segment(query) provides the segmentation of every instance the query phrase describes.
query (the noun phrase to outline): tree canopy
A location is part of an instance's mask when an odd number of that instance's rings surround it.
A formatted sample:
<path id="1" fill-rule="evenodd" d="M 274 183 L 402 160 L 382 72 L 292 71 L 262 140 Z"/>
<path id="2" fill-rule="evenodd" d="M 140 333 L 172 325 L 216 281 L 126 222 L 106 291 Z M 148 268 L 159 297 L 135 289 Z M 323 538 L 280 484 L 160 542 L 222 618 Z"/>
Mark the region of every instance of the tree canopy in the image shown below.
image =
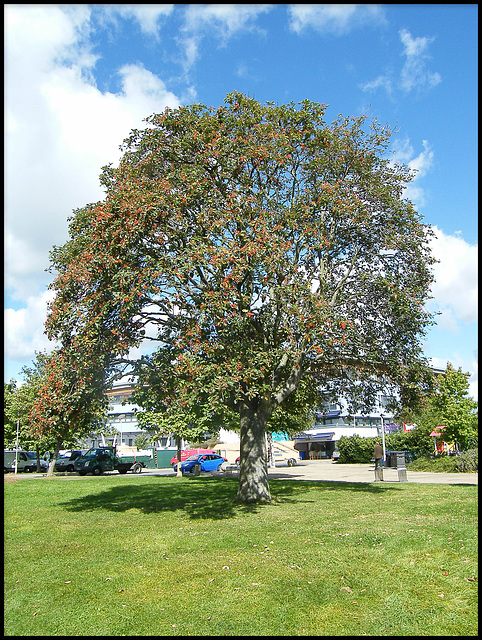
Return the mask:
<path id="1" fill-rule="evenodd" d="M 403 193 L 412 176 L 407 167 L 390 161 L 387 152 L 392 131 L 375 122 L 368 125 L 365 117 L 336 119 L 331 125 L 324 121 L 325 105 L 306 101 L 284 105 L 264 104 L 237 92 L 228 95 L 220 108 L 191 105 L 149 116 L 144 130 L 134 130 L 124 142 L 119 167 L 105 166 L 100 179 L 106 190 L 105 200 L 77 209 L 70 221 L 70 240 L 50 253 L 56 294 L 47 319 L 47 333 L 70 350 L 107 355 L 104 368 L 127 363 L 129 350 L 150 339 L 157 343 L 164 374 L 157 379 L 165 406 L 191 408 L 201 404 L 216 417 L 227 411 L 238 416 L 241 445 L 241 467 L 238 500 L 270 500 L 266 464 L 265 432 L 269 417 L 295 393 L 304 379 L 304 397 L 313 398 L 320 389 L 329 397 L 342 393 L 357 407 L 369 407 L 380 385 L 395 384 L 410 395 L 416 390 L 424 363 L 420 340 L 432 319 L 424 307 L 431 281 L 430 231 Z"/>
<path id="2" fill-rule="evenodd" d="M 70 344 L 43 356 L 36 367 L 35 384 L 35 399 L 30 408 L 29 415 L 30 430 L 33 437 L 46 443 L 54 449 L 54 454 L 49 466 L 49 474 L 53 474 L 54 465 L 59 451 L 63 444 L 71 444 L 78 438 L 91 433 L 100 424 L 107 407 L 107 399 L 105 395 L 104 370 L 105 362 L 103 358 L 87 360 L 83 351 Z"/>
<path id="3" fill-rule="evenodd" d="M 40 387 L 42 383 L 43 369 L 49 357 L 46 353 L 36 353 L 31 367 L 24 366 L 21 372 L 24 382 L 20 384 L 13 381 L 4 386 L 4 448 L 12 448 L 16 446 L 17 434 L 17 422 L 18 424 L 18 446 L 28 449 L 38 446 L 48 449 L 53 443 L 47 439 L 40 438 L 34 432 L 34 427 L 32 423 L 32 410 L 37 400 Z"/>

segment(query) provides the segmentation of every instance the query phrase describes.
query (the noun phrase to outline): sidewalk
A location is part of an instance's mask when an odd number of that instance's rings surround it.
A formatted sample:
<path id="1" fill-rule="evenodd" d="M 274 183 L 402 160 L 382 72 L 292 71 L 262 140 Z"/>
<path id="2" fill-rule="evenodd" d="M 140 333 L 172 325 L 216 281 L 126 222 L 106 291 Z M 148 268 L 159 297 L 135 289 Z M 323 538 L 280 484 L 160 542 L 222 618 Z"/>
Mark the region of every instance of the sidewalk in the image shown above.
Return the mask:
<path id="1" fill-rule="evenodd" d="M 363 464 L 342 464 L 328 460 L 316 460 L 312 461 L 301 461 L 294 467 L 280 466 L 269 470 L 269 478 L 291 478 L 301 480 L 335 481 L 350 482 L 362 482 L 367 483 L 375 481 L 374 464 L 367 463 Z M 449 484 L 478 484 L 478 473 L 442 473 L 406 471 L 408 483 Z M 384 467 L 383 472 L 384 482 L 399 482 L 398 470 L 390 467 Z"/>
<path id="2" fill-rule="evenodd" d="M 375 481 L 374 464 L 367 463 L 361 464 L 345 464 L 335 463 L 331 460 L 315 460 L 311 461 L 299 461 L 297 465 L 293 467 L 282 465 L 268 469 L 270 479 L 287 479 L 311 481 L 329 481 L 371 483 Z M 407 470 L 406 474 L 408 483 L 443 484 L 463 484 L 478 485 L 478 473 L 448 473 L 416 472 Z M 399 483 L 398 470 L 386 466 L 383 471 L 384 483 Z M 172 468 L 165 469 L 144 469 L 141 475 L 174 475 Z M 80 477 L 76 474 L 61 472 L 53 474 L 66 480 Z M 27 474 L 21 473 L 16 478 L 32 478 L 45 477 L 46 473 L 40 474 L 33 473 Z M 239 474 L 239 469 L 231 473 L 234 478 Z M 5 474 L 6 479 L 13 478 L 13 474 Z"/>

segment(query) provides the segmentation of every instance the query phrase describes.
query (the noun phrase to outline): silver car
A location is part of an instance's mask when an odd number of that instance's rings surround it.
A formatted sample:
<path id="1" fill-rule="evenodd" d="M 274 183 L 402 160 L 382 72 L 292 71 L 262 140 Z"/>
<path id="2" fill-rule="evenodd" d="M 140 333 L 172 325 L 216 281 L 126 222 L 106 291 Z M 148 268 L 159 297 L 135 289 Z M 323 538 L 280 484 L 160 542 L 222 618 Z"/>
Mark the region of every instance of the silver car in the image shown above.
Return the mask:
<path id="1" fill-rule="evenodd" d="M 25 471 L 37 472 L 37 456 L 35 452 L 28 451 L 25 452 L 27 456 L 32 462 L 28 469 L 25 467 Z M 44 459 L 40 458 L 40 472 L 46 472 L 48 469 L 48 464 Z"/>

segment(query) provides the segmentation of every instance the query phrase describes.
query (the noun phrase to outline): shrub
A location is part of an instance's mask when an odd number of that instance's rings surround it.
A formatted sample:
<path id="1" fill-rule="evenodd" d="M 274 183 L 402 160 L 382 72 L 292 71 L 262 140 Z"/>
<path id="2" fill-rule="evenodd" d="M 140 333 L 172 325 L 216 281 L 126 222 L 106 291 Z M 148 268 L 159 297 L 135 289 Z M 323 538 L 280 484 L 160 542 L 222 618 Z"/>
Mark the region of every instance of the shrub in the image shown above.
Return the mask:
<path id="1" fill-rule="evenodd" d="M 432 456 L 422 456 L 407 466 L 412 471 L 449 472 L 478 472 L 478 449 L 472 449 L 455 456 L 451 456 L 443 455 L 434 457 Z"/>
<path id="2" fill-rule="evenodd" d="M 413 430 L 406 433 L 395 433 L 386 436 L 386 448 L 390 450 L 406 451 L 410 451 L 413 458 L 417 458 L 421 456 L 429 456 L 433 451 L 433 439 L 429 436 L 432 426 L 420 425 Z"/>
<path id="3" fill-rule="evenodd" d="M 338 448 L 340 452 L 339 463 L 361 463 L 370 462 L 373 458 L 374 445 L 378 438 L 364 438 L 356 434 L 352 436 L 342 436 L 338 443 Z"/>
<path id="4" fill-rule="evenodd" d="M 424 455 L 410 463 L 407 468 L 411 471 L 419 471 L 448 473 L 458 472 L 455 456 L 450 456 L 444 455 L 435 457 Z"/>
<path id="5" fill-rule="evenodd" d="M 478 472 L 478 448 L 470 449 L 464 452 L 456 457 L 456 466 L 458 471 L 463 472 Z"/>

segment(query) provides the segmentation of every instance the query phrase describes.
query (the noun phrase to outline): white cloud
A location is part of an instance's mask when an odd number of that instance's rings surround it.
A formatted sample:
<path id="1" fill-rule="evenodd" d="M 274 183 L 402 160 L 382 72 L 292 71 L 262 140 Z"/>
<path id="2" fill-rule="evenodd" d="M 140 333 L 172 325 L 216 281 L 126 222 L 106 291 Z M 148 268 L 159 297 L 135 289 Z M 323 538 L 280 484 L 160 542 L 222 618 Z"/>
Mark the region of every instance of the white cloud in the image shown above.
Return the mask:
<path id="1" fill-rule="evenodd" d="M 46 350 L 51 351 L 54 345 L 45 335 L 43 323 L 38 318 L 45 319 L 47 311 L 47 303 L 53 299 L 53 292 L 46 291 L 38 296 L 29 296 L 25 302 L 25 307 L 17 310 L 10 308 L 4 310 L 4 321 L 6 332 L 4 350 L 6 359 L 20 361 L 33 360 L 35 352 Z"/>
<path id="2" fill-rule="evenodd" d="M 477 322 L 478 274 L 478 245 L 471 245 L 461 237 L 448 235 L 438 228 L 433 228 L 436 237 L 431 244 L 433 256 L 440 261 L 433 268 L 435 282 L 432 288 L 433 299 L 429 307 L 441 313 L 436 322 L 440 327 L 455 331 L 461 330 L 459 325 Z"/>
<path id="3" fill-rule="evenodd" d="M 441 82 L 441 75 L 437 72 L 431 73 L 426 67 L 426 60 L 430 58 L 426 52 L 429 46 L 433 42 L 433 38 L 421 37 L 413 38 L 407 30 L 404 29 L 400 31 L 400 39 L 404 47 L 403 54 L 406 58 L 403 68 L 401 72 L 400 85 L 403 90 L 408 93 L 414 89 L 428 89 L 433 87 Z"/>
<path id="4" fill-rule="evenodd" d="M 186 75 L 197 61 L 202 40 L 211 33 L 218 38 L 222 47 L 229 39 L 240 32 L 253 31 L 262 32 L 256 24 L 258 16 L 273 9 L 276 5 L 264 4 L 202 4 L 196 5 L 192 4 L 186 6 L 181 34 L 177 39 L 178 44 L 183 52 L 182 64 Z"/>
<path id="5" fill-rule="evenodd" d="M 370 24 L 378 25 L 385 23 L 385 15 L 383 7 L 379 5 L 333 4 L 295 4 L 287 6 L 290 22 L 290 29 L 299 34 L 310 28 L 323 33 L 330 33 L 336 35 L 344 35 L 354 28 Z"/>
<path id="6" fill-rule="evenodd" d="M 410 169 L 416 172 L 416 178 L 425 176 L 431 167 L 432 167 L 433 163 L 434 154 L 427 140 L 423 140 L 422 143 L 423 147 L 423 151 L 416 157 L 411 159 L 408 163 Z"/>
<path id="7" fill-rule="evenodd" d="M 430 58 L 427 52 L 429 45 L 433 42 L 433 38 L 421 37 L 413 38 L 407 30 L 404 29 L 399 32 L 400 40 L 403 45 L 403 51 L 401 55 L 405 57 L 405 61 L 401 70 L 398 82 L 398 87 L 402 89 L 404 93 L 408 93 L 414 90 L 427 90 L 433 88 L 442 81 L 441 75 L 437 72 L 430 72 L 427 68 L 426 63 Z M 393 96 L 393 84 L 390 73 L 379 75 L 375 80 L 362 83 L 358 86 L 363 92 L 375 91 L 379 89 L 385 89 L 388 96 Z"/>
<path id="8" fill-rule="evenodd" d="M 255 22 L 256 18 L 261 14 L 269 11 L 276 5 L 264 4 L 214 4 L 204 5 L 200 4 L 198 5 L 188 5 L 185 15 L 185 29 L 191 32 L 199 32 L 207 28 L 212 29 L 216 29 L 223 38 L 228 38 L 241 31 L 256 29 Z"/>
<path id="9" fill-rule="evenodd" d="M 101 92 L 90 75 L 97 58 L 91 52 L 88 40 L 90 12 L 87 5 L 61 7 L 56 5 L 8 5 L 6 12 L 6 102 L 7 121 L 5 153 L 6 263 L 7 283 L 14 297 L 24 296 L 50 280 L 43 271 L 49 266 L 48 253 L 54 244 L 63 244 L 67 238 L 67 219 L 73 209 L 104 197 L 98 179 L 102 165 L 119 160 L 119 146 L 132 128 L 143 127 L 142 119 L 151 113 L 179 105 L 179 99 L 167 89 L 162 80 L 140 65 L 126 65 L 118 70 L 122 87 L 117 93 Z"/>
<path id="10" fill-rule="evenodd" d="M 6 356 L 8 360 L 33 359 L 35 350 L 51 347 L 43 333 L 46 315 L 45 288 L 52 278 L 44 271 L 49 265 L 48 255 L 53 245 L 61 245 L 68 239 L 67 220 L 73 209 L 102 198 L 103 193 L 98 180 L 102 165 L 119 160 L 119 146 L 132 128 L 141 128 L 145 117 L 154 112 L 162 112 L 166 106 L 177 107 L 181 101 L 165 87 L 163 80 L 140 65 L 126 65 L 118 69 L 121 87 L 117 93 L 103 92 L 97 88 L 92 72 L 97 61 L 90 42 L 91 12 L 89 5 L 7 5 L 5 11 L 6 34 L 5 53 L 6 120 L 5 135 L 5 289 L 16 307 L 6 310 L 5 327 Z M 130 9 L 140 21 L 142 12 L 145 19 L 142 28 L 148 32 L 148 10 L 138 7 Z"/>
<path id="11" fill-rule="evenodd" d="M 384 88 L 388 95 L 392 95 L 392 83 L 388 75 L 380 75 L 372 81 L 368 81 L 359 85 L 360 89 L 365 92 L 374 91 L 380 88 Z"/>
<path id="12" fill-rule="evenodd" d="M 410 199 L 420 210 L 425 204 L 426 198 L 424 190 L 418 181 L 424 177 L 433 165 L 434 159 L 434 153 L 428 141 L 424 139 L 422 142 L 423 150 L 415 157 L 415 151 L 409 139 L 401 139 L 395 140 L 392 146 L 393 160 L 407 165 L 415 174 L 412 182 L 408 184 L 405 190 L 404 197 Z"/>
<path id="13" fill-rule="evenodd" d="M 469 387 L 469 396 L 478 399 L 478 353 L 473 347 L 477 340 L 477 314 L 478 284 L 477 279 L 478 245 L 471 245 L 459 236 L 446 234 L 435 226 L 433 229 L 436 237 L 431 241 L 433 255 L 440 261 L 433 268 L 435 281 L 432 287 L 433 298 L 427 305 L 429 311 L 440 314 L 435 317 L 437 325 L 430 330 L 424 352 L 430 353 L 433 366 L 444 369 L 449 361 L 457 368 L 461 367 L 464 372 L 470 372 Z M 457 335 L 456 341 L 450 338 Z"/>
<path id="14" fill-rule="evenodd" d="M 170 15 L 174 8 L 174 4 L 140 4 L 136 5 L 128 4 L 114 4 L 110 5 L 101 5 L 109 19 L 115 22 L 117 15 L 127 19 L 131 18 L 137 21 L 142 32 L 149 36 L 153 36 L 157 38 L 159 26 L 161 19 Z"/>

